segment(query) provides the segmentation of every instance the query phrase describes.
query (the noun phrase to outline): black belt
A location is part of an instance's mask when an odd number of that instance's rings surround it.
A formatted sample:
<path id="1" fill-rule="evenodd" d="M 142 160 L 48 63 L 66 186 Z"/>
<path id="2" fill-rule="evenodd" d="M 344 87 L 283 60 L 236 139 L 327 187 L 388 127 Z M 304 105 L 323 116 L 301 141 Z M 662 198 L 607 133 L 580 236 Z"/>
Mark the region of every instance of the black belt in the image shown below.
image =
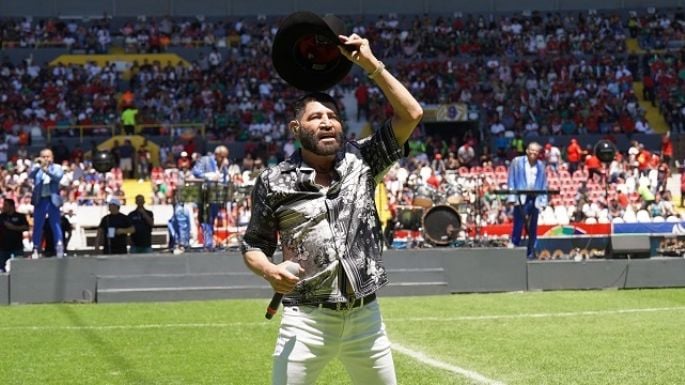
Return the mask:
<path id="1" fill-rule="evenodd" d="M 376 294 L 372 293 L 364 297 L 356 299 L 352 302 L 325 302 L 318 304 L 304 304 L 304 306 L 310 306 L 340 311 L 341 310 L 346 310 L 361 307 L 370 303 L 374 302 L 376 299 Z"/>

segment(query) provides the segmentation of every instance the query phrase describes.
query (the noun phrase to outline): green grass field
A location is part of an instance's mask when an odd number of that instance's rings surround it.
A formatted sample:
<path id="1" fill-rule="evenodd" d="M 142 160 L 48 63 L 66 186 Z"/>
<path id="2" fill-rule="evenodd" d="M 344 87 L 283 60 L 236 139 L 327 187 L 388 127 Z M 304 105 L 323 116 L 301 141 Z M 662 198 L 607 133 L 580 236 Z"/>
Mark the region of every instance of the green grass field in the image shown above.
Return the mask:
<path id="1" fill-rule="evenodd" d="M 380 297 L 380 303 L 391 339 L 396 347 L 394 353 L 399 383 L 407 385 L 466 384 L 685 384 L 685 289 L 653 290 L 509 293 L 457 295 L 436 297 Z M 32 305 L 0 307 L 0 385 L 84 384 L 183 384 L 269 384 L 272 351 L 279 320 L 266 321 L 262 315 L 268 299 L 221 301 L 161 303 Z M 350 384 L 349 379 L 341 365 L 335 361 L 325 371 L 318 384 Z"/>

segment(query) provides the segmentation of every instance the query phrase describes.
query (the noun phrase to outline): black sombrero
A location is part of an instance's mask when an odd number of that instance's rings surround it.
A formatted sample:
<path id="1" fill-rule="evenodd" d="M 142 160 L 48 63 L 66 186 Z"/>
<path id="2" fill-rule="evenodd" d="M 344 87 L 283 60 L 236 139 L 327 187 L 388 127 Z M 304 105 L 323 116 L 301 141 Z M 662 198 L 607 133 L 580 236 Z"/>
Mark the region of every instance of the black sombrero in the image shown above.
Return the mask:
<path id="1" fill-rule="evenodd" d="M 306 91 L 323 91 L 335 85 L 348 74 L 353 63 L 340 53 L 337 47 L 340 43 L 338 35 L 346 35 L 344 24 L 340 19 L 333 15 L 327 15 L 322 17 L 310 12 L 297 12 L 288 16 L 283 20 L 275 37 L 272 48 L 272 60 L 275 68 L 281 78 L 294 87 Z"/>

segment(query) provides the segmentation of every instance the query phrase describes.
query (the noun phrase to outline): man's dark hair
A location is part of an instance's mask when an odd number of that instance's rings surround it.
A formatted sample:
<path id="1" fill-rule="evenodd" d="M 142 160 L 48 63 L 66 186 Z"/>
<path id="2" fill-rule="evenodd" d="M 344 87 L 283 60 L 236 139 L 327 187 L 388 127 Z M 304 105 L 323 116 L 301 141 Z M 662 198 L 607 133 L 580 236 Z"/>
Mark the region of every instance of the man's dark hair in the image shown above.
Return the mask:
<path id="1" fill-rule="evenodd" d="M 14 199 L 8 198 L 4 198 L 3 201 L 3 205 L 10 205 L 14 207 L 15 206 L 15 202 Z"/>
<path id="2" fill-rule="evenodd" d="M 296 100 L 294 106 L 294 114 L 296 118 L 299 118 L 303 112 L 307 103 L 311 101 L 317 101 L 323 104 L 328 105 L 332 105 L 336 113 L 338 114 L 340 113 L 340 109 L 337 102 L 333 97 L 326 93 L 320 92 L 312 92 L 304 95 Z"/>

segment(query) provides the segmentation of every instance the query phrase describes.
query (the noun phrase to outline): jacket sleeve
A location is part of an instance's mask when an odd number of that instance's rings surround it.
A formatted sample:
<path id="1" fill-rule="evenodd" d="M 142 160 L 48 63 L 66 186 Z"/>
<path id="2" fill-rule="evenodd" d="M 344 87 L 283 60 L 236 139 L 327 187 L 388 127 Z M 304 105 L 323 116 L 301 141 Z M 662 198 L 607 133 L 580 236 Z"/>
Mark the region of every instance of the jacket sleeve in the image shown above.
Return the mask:
<path id="1" fill-rule="evenodd" d="M 538 161 L 538 174 L 539 178 L 536 181 L 536 189 L 543 190 L 547 190 L 547 179 L 545 166 L 542 162 Z M 547 206 L 548 202 L 548 194 L 541 194 L 536 197 L 535 206 L 540 210 Z"/>
<path id="2" fill-rule="evenodd" d="M 63 175 L 63 170 L 61 166 L 57 166 L 53 164 L 48 167 L 46 172 L 47 174 L 52 180 L 53 181 L 58 183 L 62 179 Z"/>
<path id="3" fill-rule="evenodd" d="M 194 166 L 192 170 L 192 174 L 197 178 L 204 178 L 204 166 L 205 158 L 203 157 L 199 159 L 199 160 Z"/>
<path id="4" fill-rule="evenodd" d="M 32 179 L 34 179 L 36 175 L 41 168 L 34 164 L 32 167 L 31 172 L 30 170 L 29 177 Z"/>

